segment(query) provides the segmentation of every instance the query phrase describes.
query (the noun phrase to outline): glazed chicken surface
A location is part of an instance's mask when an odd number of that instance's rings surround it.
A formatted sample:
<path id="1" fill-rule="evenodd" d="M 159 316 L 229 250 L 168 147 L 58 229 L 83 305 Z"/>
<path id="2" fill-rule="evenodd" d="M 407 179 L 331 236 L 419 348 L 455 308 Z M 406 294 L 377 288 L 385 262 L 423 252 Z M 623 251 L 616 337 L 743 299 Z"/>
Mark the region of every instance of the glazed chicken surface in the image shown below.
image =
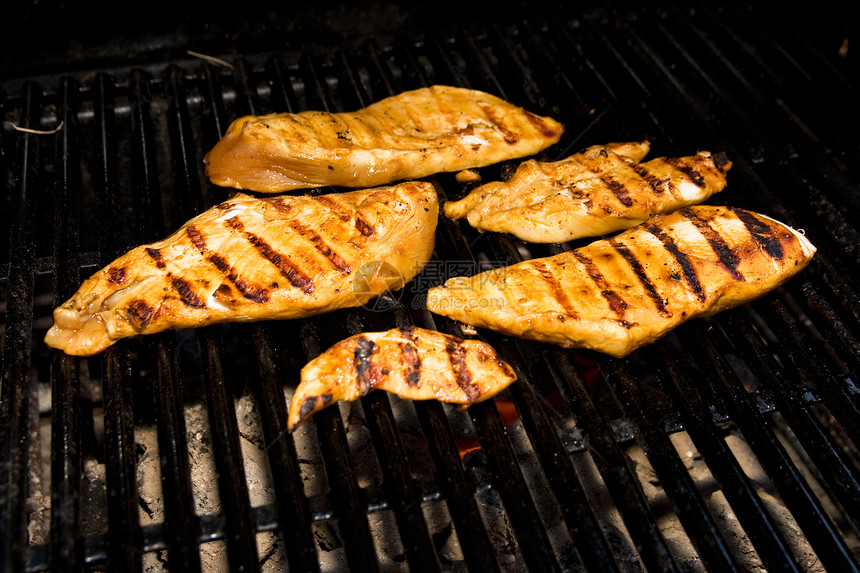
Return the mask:
<path id="1" fill-rule="evenodd" d="M 724 154 L 705 152 L 683 157 L 660 157 L 642 163 L 650 148 L 649 142 L 626 142 L 592 146 L 561 161 L 541 162 L 533 159 L 523 162 L 509 181 L 487 183 L 475 188 L 461 200 L 443 204 L 443 214 L 452 219 L 466 219 L 470 225 L 480 230 L 507 233 L 532 243 L 558 243 L 586 237 L 593 237 L 628 229 L 656 214 L 668 213 L 684 207 L 700 203 L 724 189 L 731 163 Z"/>
<path id="2" fill-rule="evenodd" d="M 356 111 L 335 113 L 323 111 L 309 111 L 241 117 L 233 121 L 224 135 L 204 158 L 206 173 L 215 185 L 271 193 L 321 186 L 370 187 L 446 172 L 453 172 L 535 154 L 558 141 L 564 127 L 552 118 L 539 116 L 490 94 L 471 89 L 434 85 L 389 97 Z"/>
<path id="3" fill-rule="evenodd" d="M 364 304 L 384 292 L 399 289 L 416 275 L 432 256 L 438 213 L 436 189 L 429 183 L 415 182 L 329 195 L 268 197 L 261 199 L 241 193 L 195 217 L 163 241 L 134 248 L 91 276 L 70 299 L 53 311 L 54 323 L 44 338 L 47 344 L 73 355 L 94 355 L 124 337 L 219 323 L 298 318 Z"/>
<path id="4" fill-rule="evenodd" d="M 354 401 L 374 390 L 384 390 L 410 400 L 436 400 L 465 406 L 491 398 L 506 388 L 517 379 L 512 369 L 489 344 L 478 340 L 465 339 L 418 327 L 403 327 L 381 332 L 369 332 L 352 336 L 337 343 L 306 364 L 301 372 L 301 379 L 292 398 L 288 416 L 288 428 L 291 432 L 303 421 L 316 412 L 339 401 Z"/>
<path id="5" fill-rule="evenodd" d="M 685 321 L 709 315 L 746 303 L 775 289 L 806 267 L 817 250 L 803 234 L 769 217 L 738 208 L 711 206 L 692 206 L 667 215 L 656 216 L 634 228 L 609 238 L 550 257 L 536 258 L 469 277 L 456 277 L 428 290 L 427 308 L 432 312 L 477 327 L 567 347 L 588 348 L 621 358 L 641 346 L 654 342 Z"/>

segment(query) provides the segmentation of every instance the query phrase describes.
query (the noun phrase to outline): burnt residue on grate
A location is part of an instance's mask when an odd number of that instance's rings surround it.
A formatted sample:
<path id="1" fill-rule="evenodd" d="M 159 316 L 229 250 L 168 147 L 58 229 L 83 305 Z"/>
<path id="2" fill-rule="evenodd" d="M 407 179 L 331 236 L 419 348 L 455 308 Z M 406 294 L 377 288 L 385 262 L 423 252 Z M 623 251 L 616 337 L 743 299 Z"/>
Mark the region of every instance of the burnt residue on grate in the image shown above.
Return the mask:
<path id="1" fill-rule="evenodd" d="M 0 391 L 0 556 L 3 570 L 229 570 L 636 571 L 640 570 L 857 571 L 860 493 L 860 408 L 856 378 L 860 361 L 858 178 L 856 72 L 761 8 L 708 5 L 649 9 L 465 19 L 456 26 L 426 25 L 327 43 L 322 35 L 312 44 L 212 52 L 229 67 L 176 50 L 97 68 L 75 63 L 83 71 L 15 77 L 1 84 L 0 160 L 5 201 L 0 239 L 2 384 Z M 97 357 L 78 359 L 50 351 L 41 343 L 53 308 L 73 293 L 81 280 L 132 246 L 156 240 L 231 193 L 206 181 L 201 159 L 236 116 L 284 111 L 351 111 L 400 91 L 437 83 L 482 89 L 564 122 L 565 136 L 539 158 L 557 160 L 589 144 L 649 139 L 655 154 L 678 155 L 703 150 L 725 153 L 733 163 L 727 188 L 712 201 L 763 212 L 804 231 L 819 250 L 804 274 L 760 300 L 709 319 L 692 322 L 622 360 L 505 337 L 485 330 L 474 334 L 423 309 L 427 288 L 455 276 L 567 250 L 581 244 L 533 245 L 441 218 L 433 261 L 409 286 L 374 305 L 298 321 L 224 325 L 123 340 Z M 360 332 L 411 325 L 486 339 L 513 367 L 521 380 L 493 400 L 464 410 L 434 402 L 410 402 L 379 392 L 320 411 L 291 434 L 286 431 L 286 412 L 302 366 L 338 340 Z M 442 200 L 462 198 L 472 186 L 444 173 L 430 178 Z M 517 161 L 475 170 L 486 181 L 509 177 Z"/>

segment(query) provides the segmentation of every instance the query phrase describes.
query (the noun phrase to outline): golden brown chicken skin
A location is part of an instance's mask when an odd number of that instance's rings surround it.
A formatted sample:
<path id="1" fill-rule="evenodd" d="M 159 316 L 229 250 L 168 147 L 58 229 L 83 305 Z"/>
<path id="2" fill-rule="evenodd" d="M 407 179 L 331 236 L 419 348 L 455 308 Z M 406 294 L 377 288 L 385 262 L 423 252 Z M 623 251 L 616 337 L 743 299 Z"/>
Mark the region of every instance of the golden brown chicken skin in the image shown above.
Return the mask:
<path id="1" fill-rule="evenodd" d="M 129 336 L 219 323 L 298 318 L 363 304 L 386 291 L 399 289 L 420 271 L 432 255 L 439 203 L 433 185 L 416 181 L 388 187 L 317 196 L 256 198 L 240 193 L 191 220 L 165 240 L 133 249 L 87 279 L 73 296 L 53 312 L 54 323 L 44 339 L 48 345 L 74 355 L 92 355 Z"/>
<path id="2" fill-rule="evenodd" d="M 791 228 L 763 215 L 731 207 L 693 206 L 668 215 L 661 215 L 614 237 L 550 257 L 529 260 L 469 277 L 457 277 L 429 290 L 427 304 L 430 311 L 473 326 L 491 329 L 523 338 L 553 343 L 565 347 L 587 348 L 620 357 L 653 342 L 690 318 L 712 315 L 769 293 L 807 266 L 816 250 L 806 237 Z"/>
<path id="3" fill-rule="evenodd" d="M 432 399 L 466 406 L 491 398 L 506 388 L 517 379 L 511 367 L 501 359 L 493 347 L 483 341 L 464 339 L 419 327 L 403 327 L 381 332 L 362 333 L 340 341 L 305 365 L 301 372 L 301 380 L 292 398 L 288 418 L 288 428 L 291 432 L 304 420 L 320 410 L 339 401 L 354 401 L 374 390 L 385 390 L 405 399 L 418 400 Z"/>
<path id="4" fill-rule="evenodd" d="M 371 187 L 443 172 L 452 172 L 534 154 L 557 142 L 563 131 L 562 125 L 550 117 L 541 117 L 487 93 L 462 88 L 437 85 L 392 96 L 354 112 L 333 113 L 314 111 L 241 117 L 232 122 L 225 134 L 204 158 L 207 176 L 217 185 L 262 192 L 276 192 L 324 186 Z"/>
<path id="5" fill-rule="evenodd" d="M 491 182 L 477 187 L 461 200 L 445 203 L 443 210 L 446 216 L 453 219 L 465 218 L 471 226 L 481 230 L 508 233 L 528 242 L 553 243 L 607 234 L 635 226 L 655 214 L 667 213 L 686 206 L 701 203 L 726 186 L 726 174 L 732 164 L 724 155 L 704 152 L 684 157 L 660 157 L 641 163 L 650 147 L 648 142 L 626 142 L 592 146 L 561 161 L 546 163 L 532 159 L 522 163 L 511 179 L 505 182 Z"/>

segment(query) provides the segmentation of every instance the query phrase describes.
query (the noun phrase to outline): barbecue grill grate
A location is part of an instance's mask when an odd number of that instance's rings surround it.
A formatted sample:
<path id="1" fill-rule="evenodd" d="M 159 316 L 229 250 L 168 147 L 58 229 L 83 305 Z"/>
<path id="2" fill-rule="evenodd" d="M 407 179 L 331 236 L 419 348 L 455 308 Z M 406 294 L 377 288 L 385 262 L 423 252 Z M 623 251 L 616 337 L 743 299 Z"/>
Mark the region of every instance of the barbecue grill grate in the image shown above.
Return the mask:
<path id="1" fill-rule="evenodd" d="M 465 570 L 486 571 L 859 570 L 860 420 L 855 379 L 860 359 L 858 288 L 858 175 L 856 75 L 761 9 L 720 8 L 710 4 L 692 9 L 638 9 L 621 17 L 600 9 L 585 15 L 500 19 L 359 38 L 349 44 L 242 53 L 216 52 L 231 68 L 176 52 L 144 64 L 10 78 L 0 90 L 0 157 L 4 194 L 0 300 L 3 304 L 0 499 L 0 552 L 3 570 L 267 570 Z M 75 291 L 81 280 L 136 244 L 156 240 L 231 193 L 206 182 L 200 160 L 235 116 L 281 111 L 357 109 L 391 94 L 434 83 L 478 88 L 565 122 L 568 132 L 544 157 L 555 160 L 591 143 L 648 138 L 657 154 L 687 154 L 696 149 L 724 150 L 734 162 L 727 189 L 712 200 L 765 212 L 805 232 L 820 251 L 804 273 L 766 298 L 716 317 L 684 325 L 664 340 L 620 360 L 484 333 L 522 378 L 495 400 L 461 411 L 434 402 L 412 403 L 377 393 L 318 413 L 292 435 L 285 432 L 288 401 L 304 362 L 347 335 L 411 323 L 462 335 L 457 325 L 422 310 L 426 288 L 462 271 L 560 252 L 574 245 L 530 245 L 441 219 L 434 260 L 412 284 L 377 308 L 355 309 L 307 320 L 212 327 L 124 340 L 97 357 L 78 359 L 48 351 L 42 343 L 52 309 Z M 467 192 L 449 173 L 430 178 L 444 200 Z M 479 170 L 486 181 L 511 173 L 512 163 Z"/>

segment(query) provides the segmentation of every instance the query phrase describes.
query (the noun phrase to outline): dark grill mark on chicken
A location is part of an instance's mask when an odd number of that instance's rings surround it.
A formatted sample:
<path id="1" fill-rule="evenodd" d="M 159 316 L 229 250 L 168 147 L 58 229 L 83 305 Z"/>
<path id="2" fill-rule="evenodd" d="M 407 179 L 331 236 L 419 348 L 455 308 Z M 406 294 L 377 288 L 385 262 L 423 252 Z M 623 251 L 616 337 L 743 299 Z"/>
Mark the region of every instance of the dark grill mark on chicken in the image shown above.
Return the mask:
<path id="1" fill-rule="evenodd" d="M 398 328 L 405 341 L 400 347 L 401 348 L 402 362 L 406 371 L 405 378 L 408 385 L 412 387 L 419 387 L 421 379 L 421 358 L 417 346 L 417 339 L 414 332 L 414 327 L 408 326 Z"/>
<path id="2" fill-rule="evenodd" d="M 555 138 L 561 133 L 561 129 L 557 128 L 543 120 L 538 116 L 528 111 L 525 111 L 525 116 L 529 122 L 537 128 L 544 137 L 551 138 Z"/>
<path id="3" fill-rule="evenodd" d="M 142 300 L 134 300 L 129 304 L 128 311 L 128 320 L 135 328 L 140 329 L 144 328 L 149 323 L 152 318 L 154 313 L 154 309 Z"/>
<path id="4" fill-rule="evenodd" d="M 108 284 L 119 284 L 123 282 L 126 278 L 127 273 L 125 267 L 110 267 L 108 271 Z"/>
<path id="5" fill-rule="evenodd" d="M 191 288 L 186 280 L 176 277 L 171 280 L 171 284 L 180 296 L 180 301 L 187 306 L 195 308 L 206 308 L 206 304 Z"/>
<path id="6" fill-rule="evenodd" d="M 371 340 L 364 337 L 359 337 L 354 356 L 354 364 L 356 371 L 357 380 L 362 396 L 372 390 L 375 384 L 377 374 L 371 360 L 371 356 L 376 349 L 376 344 Z"/>
<path id="7" fill-rule="evenodd" d="M 664 160 L 667 164 L 671 164 L 674 168 L 688 176 L 691 181 L 700 188 L 704 188 L 706 184 L 706 181 L 700 172 L 693 168 L 680 162 L 680 158 L 674 157 L 665 157 Z"/>
<path id="8" fill-rule="evenodd" d="M 584 255 L 576 251 L 572 251 L 575 258 L 585 267 L 588 274 L 601 291 L 601 294 L 608 303 L 610 308 L 620 319 L 620 324 L 626 328 L 634 326 L 623 318 L 628 305 L 615 291 L 610 288 L 598 267 L 594 262 Z"/>
<path id="9" fill-rule="evenodd" d="M 726 169 L 731 163 L 726 153 L 724 152 L 718 152 L 712 155 L 712 159 L 715 165 L 719 171 L 724 172 L 726 171 Z"/>
<path id="10" fill-rule="evenodd" d="M 352 270 L 351 266 L 337 253 L 329 247 L 321 236 L 312 230 L 302 225 L 297 221 L 291 221 L 289 224 L 291 228 L 311 242 L 317 251 L 329 260 L 332 265 L 344 275 L 350 274 Z"/>
<path id="11" fill-rule="evenodd" d="M 418 350 L 414 344 L 410 342 L 405 342 L 401 347 L 404 365 L 406 369 L 406 374 L 405 378 L 408 385 L 412 387 L 419 387 L 421 379 L 421 360 Z"/>
<path id="12" fill-rule="evenodd" d="M 656 289 L 654 285 L 645 272 L 640 262 L 627 246 L 613 238 L 609 238 L 609 242 L 628 263 L 636 276 L 647 293 L 654 303 L 659 313 L 666 318 L 672 314 L 667 310 L 665 302 Z"/>
<path id="13" fill-rule="evenodd" d="M 714 229 L 709 226 L 707 222 L 696 216 L 692 210 L 688 208 L 683 208 L 680 213 L 691 220 L 696 227 L 706 239 L 713 249 L 719 258 L 721 263 L 725 266 L 735 280 L 742 281 L 746 279 L 738 272 L 737 267 L 741 259 L 731 249 L 721 236 Z"/>
<path id="14" fill-rule="evenodd" d="M 694 266 L 685 254 L 679 250 L 673 238 L 664 233 L 659 227 L 652 225 L 647 225 L 646 230 L 660 240 L 664 247 L 675 259 L 681 267 L 685 280 L 698 300 L 704 302 L 706 298 L 703 287 L 699 281 Z"/>
<path id="15" fill-rule="evenodd" d="M 292 212 L 292 206 L 284 201 L 282 197 L 275 197 L 277 198 L 268 199 L 268 203 L 272 205 L 275 209 L 284 214 Z"/>
<path id="16" fill-rule="evenodd" d="M 309 415 L 314 409 L 318 400 L 316 396 L 312 396 L 304 399 L 300 407 L 300 416 L 303 418 Z"/>
<path id="17" fill-rule="evenodd" d="M 417 342 L 417 337 L 415 333 L 415 327 L 411 325 L 407 325 L 398 328 L 398 330 L 403 337 L 411 342 Z"/>
<path id="18" fill-rule="evenodd" d="M 343 222 L 347 222 L 351 220 L 353 215 L 352 211 L 348 210 L 343 207 L 336 201 L 330 197 L 322 195 L 314 197 L 315 200 L 327 208 L 337 217 Z"/>
<path id="19" fill-rule="evenodd" d="M 268 302 L 269 298 L 268 292 L 264 289 L 256 286 L 252 284 L 247 280 L 239 276 L 235 269 L 222 256 L 207 249 L 205 238 L 195 227 L 190 225 L 186 229 L 186 233 L 189 237 L 196 248 L 229 280 L 235 285 L 244 298 L 260 303 L 264 303 Z"/>
<path id="20" fill-rule="evenodd" d="M 619 201 L 626 207 L 630 207 L 633 203 L 628 190 L 624 184 L 614 180 L 609 176 L 602 176 L 600 179 Z"/>
<path id="21" fill-rule="evenodd" d="M 465 360 L 466 351 L 464 347 L 452 339 L 446 342 L 446 350 L 458 385 L 471 402 L 475 401 L 481 396 L 480 388 L 472 383 L 472 377 Z"/>
<path id="22" fill-rule="evenodd" d="M 165 269 L 166 265 L 163 259 L 161 251 L 159 249 L 147 247 L 144 251 L 156 262 L 156 266 L 160 269 Z"/>
<path id="23" fill-rule="evenodd" d="M 372 236 L 375 232 L 374 227 L 359 217 L 356 217 L 355 224 L 356 227 L 362 236 L 367 237 Z"/>
<path id="24" fill-rule="evenodd" d="M 514 145 L 519 141 L 519 136 L 515 133 L 511 132 L 508 128 L 504 126 L 500 119 L 496 114 L 493 108 L 482 104 L 481 108 L 487 118 L 503 135 L 504 140 L 507 144 Z"/>
<path id="25" fill-rule="evenodd" d="M 201 251 L 207 255 L 207 259 L 211 262 L 224 274 L 234 282 L 235 282 L 236 274 L 232 270 L 228 262 L 221 256 L 216 253 Z"/>
<path id="26" fill-rule="evenodd" d="M 286 258 L 272 248 L 265 240 L 253 233 L 246 231 L 238 217 L 229 218 L 226 222 L 229 226 L 238 232 L 242 233 L 245 238 L 259 253 L 264 258 L 277 267 L 281 275 L 285 277 L 294 287 L 298 288 L 306 294 L 312 293 L 314 289 L 314 285 L 312 280 L 289 262 Z"/>
<path id="27" fill-rule="evenodd" d="M 749 212 L 741 209 L 730 208 L 735 215 L 742 221 L 754 239 L 765 251 L 770 256 L 776 259 L 782 259 L 784 255 L 783 248 L 779 240 L 771 236 L 771 228 Z"/>
<path id="28" fill-rule="evenodd" d="M 665 186 L 667 184 L 668 180 L 659 177 L 650 172 L 646 164 L 634 164 L 630 166 L 636 174 L 637 173 L 649 186 L 655 195 L 660 195 L 666 191 Z"/>
<path id="29" fill-rule="evenodd" d="M 266 303 L 269 299 L 269 294 L 267 290 L 254 285 L 247 280 L 239 276 L 235 269 L 229 268 L 226 276 L 237 288 L 244 298 L 251 300 L 258 303 Z M 222 257 L 214 254 L 210 256 L 210 261 L 219 260 L 221 264 L 226 264 Z"/>
<path id="30" fill-rule="evenodd" d="M 189 225 L 186 229 L 186 233 L 189 238 L 192 242 L 196 249 L 202 253 L 206 251 L 207 249 L 206 243 L 204 235 L 197 230 L 193 225 Z"/>
<path id="31" fill-rule="evenodd" d="M 330 210 L 336 216 L 341 220 L 345 222 L 349 222 L 355 216 L 355 226 L 362 236 L 368 237 L 374 234 L 375 230 L 373 226 L 364 220 L 353 211 L 346 209 L 335 200 L 327 196 L 317 196 L 315 199 Z"/>
<path id="32" fill-rule="evenodd" d="M 565 312 L 568 317 L 576 318 L 578 315 L 574 307 L 562 286 L 554 275 L 543 262 L 535 261 L 533 265 L 545 282 L 549 285 L 555 300 L 564 308 Z"/>
<path id="33" fill-rule="evenodd" d="M 236 299 L 233 295 L 233 292 L 230 286 L 224 283 L 223 283 L 213 292 L 213 296 L 223 303 L 227 304 L 232 305 L 236 303 Z"/>

